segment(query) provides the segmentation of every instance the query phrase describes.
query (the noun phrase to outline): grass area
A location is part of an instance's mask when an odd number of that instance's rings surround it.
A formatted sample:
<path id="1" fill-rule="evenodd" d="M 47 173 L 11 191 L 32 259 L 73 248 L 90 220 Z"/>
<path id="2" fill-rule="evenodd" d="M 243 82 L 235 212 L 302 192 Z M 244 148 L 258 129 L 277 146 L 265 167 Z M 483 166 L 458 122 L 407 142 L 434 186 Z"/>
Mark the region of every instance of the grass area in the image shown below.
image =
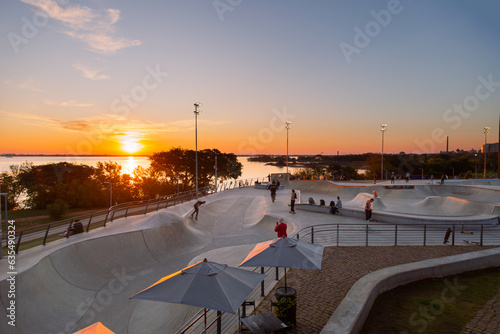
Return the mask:
<path id="1" fill-rule="evenodd" d="M 16 229 L 19 230 L 46 224 L 54 222 L 55 221 L 48 216 L 48 210 L 9 210 L 8 213 L 8 218 L 16 220 Z M 79 208 L 71 209 L 59 220 L 61 220 L 79 216 L 84 214 L 83 212 L 99 211 L 108 210 L 107 206 L 102 208 L 86 209 Z"/>
<path id="2" fill-rule="evenodd" d="M 490 299 L 499 291 L 500 283 L 500 268 L 491 268 L 482 270 L 469 272 L 443 278 L 436 278 L 428 279 L 395 288 L 380 295 L 375 302 L 361 332 L 362 334 L 395 333 L 399 334 L 428 333 L 459 333 L 483 306 Z"/>

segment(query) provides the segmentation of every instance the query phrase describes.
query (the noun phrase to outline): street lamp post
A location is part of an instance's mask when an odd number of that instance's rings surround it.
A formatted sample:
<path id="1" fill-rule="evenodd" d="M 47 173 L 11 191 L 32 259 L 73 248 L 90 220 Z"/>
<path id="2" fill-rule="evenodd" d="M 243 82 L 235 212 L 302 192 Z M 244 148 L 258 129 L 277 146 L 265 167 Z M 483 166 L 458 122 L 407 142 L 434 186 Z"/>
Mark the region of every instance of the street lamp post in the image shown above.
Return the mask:
<path id="1" fill-rule="evenodd" d="M 477 158 L 478 156 L 476 152 L 475 157 L 475 179 L 477 179 Z"/>
<path id="2" fill-rule="evenodd" d="M 109 194 L 110 208 L 112 205 L 112 183 L 110 182 L 104 182 L 105 184 L 109 184 L 110 193 Z"/>
<path id="3" fill-rule="evenodd" d="M 215 163 L 214 167 L 215 173 L 215 191 L 217 194 L 217 177 L 218 179 L 217 172 L 217 154 L 215 157 Z"/>
<path id="4" fill-rule="evenodd" d="M 381 124 L 381 130 L 380 128 L 382 135 L 382 143 L 381 160 L 381 177 L 382 181 L 384 179 L 383 172 L 383 162 L 384 144 L 384 134 L 387 129 L 387 124 Z"/>
<path id="5" fill-rule="evenodd" d="M 486 179 L 486 171 L 487 155 L 486 150 L 487 152 L 487 134 L 489 133 L 490 127 L 484 127 L 485 143 L 483 148 L 484 160 L 484 179 Z"/>
<path id="6" fill-rule="evenodd" d="M 287 154 L 286 159 L 287 175 L 289 171 L 288 170 L 288 161 L 289 155 L 288 157 L 289 141 L 289 129 L 292 127 L 290 126 L 291 122 L 289 121 L 284 122 L 286 123 L 285 129 L 286 127 L 287 131 Z"/>
<path id="7" fill-rule="evenodd" d="M 198 159 L 197 140 L 197 119 L 198 115 L 200 112 L 198 109 L 200 105 L 200 103 L 194 103 L 195 108 L 194 112 L 195 116 L 195 146 L 196 150 L 195 157 L 195 174 L 196 184 L 195 188 L 196 192 L 196 199 L 198 202 Z"/>

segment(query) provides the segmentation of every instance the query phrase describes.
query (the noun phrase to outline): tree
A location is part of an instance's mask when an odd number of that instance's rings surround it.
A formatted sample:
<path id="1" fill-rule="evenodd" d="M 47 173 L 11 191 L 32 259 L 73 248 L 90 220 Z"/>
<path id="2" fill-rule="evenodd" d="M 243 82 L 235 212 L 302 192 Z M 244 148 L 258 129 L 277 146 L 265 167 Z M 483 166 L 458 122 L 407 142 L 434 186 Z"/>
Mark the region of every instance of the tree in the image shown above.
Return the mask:
<path id="1" fill-rule="evenodd" d="M 186 190 L 195 188 L 196 180 L 196 151 L 179 148 L 173 148 L 168 151 L 155 153 L 149 158 L 151 162 L 151 168 L 162 178 L 172 185 L 176 184 L 178 178 L 181 190 Z M 216 149 L 206 149 L 198 152 L 198 181 L 199 187 L 208 186 L 213 180 L 215 173 L 214 169 L 215 159 L 216 155 L 218 160 L 217 167 L 217 177 L 222 180 L 234 178 L 235 179 L 241 176 L 242 164 L 237 161 L 236 155 L 223 153 Z"/>
<path id="2" fill-rule="evenodd" d="M 82 165 L 77 165 L 65 162 L 35 166 L 28 164 L 23 164 L 20 169 L 16 179 L 18 190 L 26 195 L 25 206 L 32 209 L 45 209 L 48 205 L 53 203 L 58 199 L 63 200 L 71 206 L 75 206 L 81 196 L 75 188 L 79 185 L 89 180 L 94 171 L 93 167 Z M 94 196 L 91 192 L 85 196 Z"/>

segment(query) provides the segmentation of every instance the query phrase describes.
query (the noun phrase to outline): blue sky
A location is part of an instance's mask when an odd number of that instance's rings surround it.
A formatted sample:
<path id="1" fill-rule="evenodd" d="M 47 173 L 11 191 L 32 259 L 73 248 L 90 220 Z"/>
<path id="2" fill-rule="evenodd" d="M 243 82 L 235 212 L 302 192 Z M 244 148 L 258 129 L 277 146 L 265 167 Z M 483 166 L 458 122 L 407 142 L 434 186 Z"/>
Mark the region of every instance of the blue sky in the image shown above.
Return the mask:
<path id="1" fill-rule="evenodd" d="M 146 154 L 174 147 L 194 148 L 194 102 L 202 102 L 201 113 L 198 118 L 198 146 L 241 154 L 286 153 L 286 119 L 293 123 L 289 132 L 290 154 L 379 152 L 381 148 L 380 124 L 387 124 L 384 152 L 437 152 L 446 148 L 445 137 L 450 136 L 450 149 L 478 149 L 484 141 L 484 126 L 492 127 L 487 142 L 497 142 L 500 105 L 500 3 L 496 1 L 262 1 L 235 0 L 203 1 L 113 1 L 11 0 L 0 3 L 0 130 L 8 140 L 0 143 L 0 152 L 31 153 L 69 153 L 92 154 L 134 152 Z"/>

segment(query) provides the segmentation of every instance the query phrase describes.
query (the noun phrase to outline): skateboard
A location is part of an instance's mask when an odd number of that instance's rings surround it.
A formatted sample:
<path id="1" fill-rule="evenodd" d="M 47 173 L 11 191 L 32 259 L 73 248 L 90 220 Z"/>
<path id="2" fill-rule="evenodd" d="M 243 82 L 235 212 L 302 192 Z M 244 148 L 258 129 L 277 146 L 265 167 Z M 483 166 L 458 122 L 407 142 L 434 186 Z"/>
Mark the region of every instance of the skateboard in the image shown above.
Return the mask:
<path id="1" fill-rule="evenodd" d="M 463 241 L 467 244 L 471 244 L 480 245 L 480 243 L 478 242 L 467 240 L 464 239 Z"/>
<path id="2" fill-rule="evenodd" d="M 474 234 L 474 232 L 473 231 L 469 231 L 461 230 L 461 233 L 466 234 Z"/>

